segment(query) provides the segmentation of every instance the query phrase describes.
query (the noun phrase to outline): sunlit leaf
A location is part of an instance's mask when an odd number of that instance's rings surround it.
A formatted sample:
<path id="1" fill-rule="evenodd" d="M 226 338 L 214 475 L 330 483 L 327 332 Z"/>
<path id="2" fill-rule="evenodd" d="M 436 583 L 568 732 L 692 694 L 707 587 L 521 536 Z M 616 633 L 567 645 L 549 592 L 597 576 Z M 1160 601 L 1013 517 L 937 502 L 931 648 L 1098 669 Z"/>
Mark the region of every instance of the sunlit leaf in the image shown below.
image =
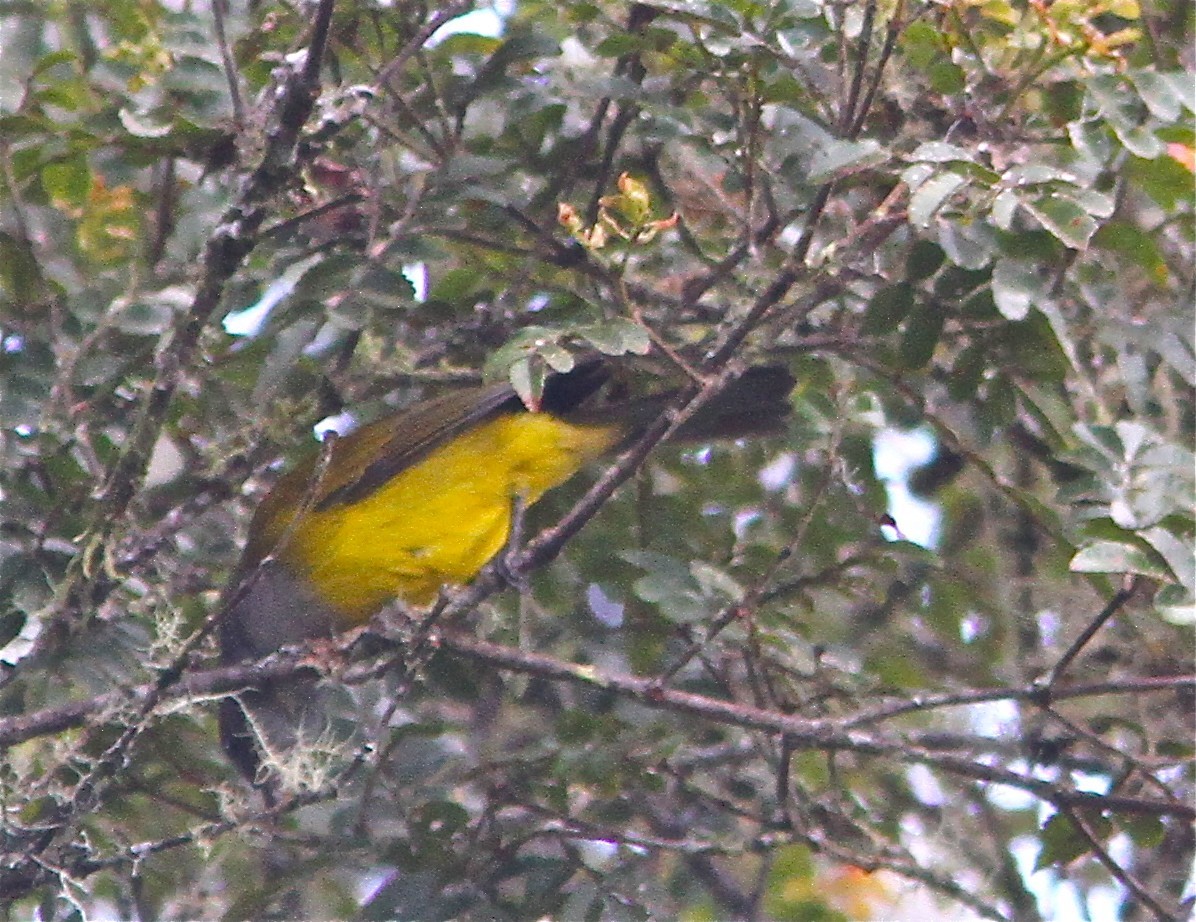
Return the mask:
<path id="1" fill-rule="evenodd" d="M 1042 225 L 1068 246 L 1078 249 L 1084 249 L 1097 229 L 1098 225 L 1091 215 L 1071 197 L 1055 194 L 1049 194 L 1039 198 L 1022 200 L 1024 207 L 1040 221 Z"/>
<path id="2" fill-rule="evenodd" d="M 921 227 L 927 226 L 938 211 L 943 207 L 953 194 L 967 182 L 963 176 L 950 172 L 944 172 L 920 185 L 911 197 L 909 212 L 911 223 Z"/>
<path id="3" fill-rule="evenodd" d="M 1077 552 L 1071 561 L 1070 568 L 1076 572 L 1101 573 L 1134 573 L 1155 578 L 1171 579 L 1171 572 L 1159 560 L 1137 546 L 1106 541 L 1102 541 L 1088 545 Z"/>
<path id="4" fill-rule="evenodd" d="M 1037 264 L 1019 260 L 1000 259 L 995 263 L 992 280 L 994 300 L 1002 315 L 1008 320 L 1015 321 L 1024 319 L 1037 301 L 1048 296 L 1050 280 Z"/>

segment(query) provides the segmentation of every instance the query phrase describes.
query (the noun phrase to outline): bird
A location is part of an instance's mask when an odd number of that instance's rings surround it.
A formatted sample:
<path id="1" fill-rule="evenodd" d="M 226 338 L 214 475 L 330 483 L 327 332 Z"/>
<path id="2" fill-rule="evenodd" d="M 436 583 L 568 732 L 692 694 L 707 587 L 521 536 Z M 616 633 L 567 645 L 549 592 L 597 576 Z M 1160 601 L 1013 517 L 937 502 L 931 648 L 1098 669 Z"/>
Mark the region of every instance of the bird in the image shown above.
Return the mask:
<path id="1" fill-rule="evenodd" d="M 229 584 L 219 622 L 220 656 L 226 666 L 256 660 L 285 647 L 336 635 L 365 624 L 390 602 L 427 607 L 445 586 L 467 584 L 507 545 L 515 516 L 594 461 L 629 444 L 677 398 L 676 390 L 628 397 L 607 359 L 579 360 L 570 371 L 548 375 L 534 413 L 507 382 L 461 388 L 404 408 L 336 439 L 328 451 L 310 453 L 272 486 L 252 516 L 244 551 Z M 281 754 L 325 729 L 327 704 L 314 680 L 287 676 L 222 699 L 219 717 L 221 741 L 233 765 L 273 803 L 278 780 L 267 777 Z M 760 365 L 747 369 L 678 428 L 677 437 L 692 442 L 774 433 L 784 428 L 795 378 L 781 365 Z"/>

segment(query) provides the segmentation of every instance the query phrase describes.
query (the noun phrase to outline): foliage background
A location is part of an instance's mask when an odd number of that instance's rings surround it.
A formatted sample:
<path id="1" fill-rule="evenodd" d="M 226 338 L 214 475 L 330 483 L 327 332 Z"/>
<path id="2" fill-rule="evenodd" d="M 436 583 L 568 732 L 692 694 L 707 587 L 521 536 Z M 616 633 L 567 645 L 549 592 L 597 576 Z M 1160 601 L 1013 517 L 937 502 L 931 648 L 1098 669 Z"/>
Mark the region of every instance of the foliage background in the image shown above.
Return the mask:
<path id="1" fill-rule="evenodd" d="M 568 919 L 1183 918 L 1192 856 L 1193 394 L 1192 5 L 1168 0 L 1079 2 L 520 2 L 503 11 L 502 37 L 438 31 L 472 4 L 98 1 L 0 6 L 0 582 L 3 900 L 14 919 L 287 917 Z M 716 388 L 729 361 L 786 363 L 799 378 L 790 431 L 773 439 L 624 458 L 599 484 L 630 480 L 604 505 L 582 477 L 534 509 L 526 589 L 500 591 L 490 576 L 423 629 L 394 613 L 389 639 L 348 651 L 330 681 L 345 685 L 357 743 L 312 749 L 288 766 L 297 795 L 267 812 L 224 762 L 214 735 L 215 700 L 264 672 L 215 669 L 208 633 L 253 505 L 317 422 L 348 407 L 360 420 L 482 375 L 509 376 L 522 388 L 594 347 L 675 379 L 680 361 Z M 919 429 L 937 450 L 908 483 L 942 518 L 930 549 L 901 538 L 873 459 L 879 433 Z M 229 334 L 225 314 L 266 302 L 251 335 Z M 294 671 L 303 654 L 291 651 L 261 668 Z M 549 567 L 560 537 L 594 517 Z"/>

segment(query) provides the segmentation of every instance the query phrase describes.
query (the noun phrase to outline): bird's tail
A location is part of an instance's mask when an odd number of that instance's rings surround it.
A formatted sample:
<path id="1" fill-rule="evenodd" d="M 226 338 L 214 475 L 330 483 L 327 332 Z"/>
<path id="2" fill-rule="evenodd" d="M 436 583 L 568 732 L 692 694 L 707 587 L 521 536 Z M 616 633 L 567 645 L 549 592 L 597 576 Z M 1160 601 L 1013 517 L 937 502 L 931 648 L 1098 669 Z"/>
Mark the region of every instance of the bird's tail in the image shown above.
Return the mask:
<path id="1" fill-rule="evenodd" d="M 219 726 L 222 747 L 238 770 L 262 792 L 268 804 L 273 803 L 279 786 L 291 790 L 317 786 L 325 764 L 332 762 L 350 735 L 343 727 L 331 727 L 328 716 L 339 711 L 330 699 L 347 692 L 336 683 L 323 680 L 315 670 L 302 670 L 285 678 L 264 680 L 220 703 Z M 332 612 L 274 561 L 260 564 L 254 572 L 233 582 L 237 587 L 221 622 L 221 656 L 227 666 L 259 659 L 282 647 L 333 634 Z"/>
<path id="2" fill-rule="evenodd" d="M 792 374 L 784 367 L 762 365 L 750 368 L 705 404 L 679 428 L 674 437 L 689 442 L 750 437 L 777 433 L 783 430 L 791 410 L 789 395 L 796 383 Z M 572 422 L 602 424 L 612 421 L 619 421 L 626 429 L 625 441 L 632 440 L 678 398 L 676 389 L 653 395 L 622 399 L 610 398 L 604 403 L 597 403 L 589 394 L 597 389 L 592 385 L 582 390 L 576 371 L 548 381 L 542 408 L 557 412 Z M 585 399 L 570 406 L 571 397 L 585 392 Z"/>

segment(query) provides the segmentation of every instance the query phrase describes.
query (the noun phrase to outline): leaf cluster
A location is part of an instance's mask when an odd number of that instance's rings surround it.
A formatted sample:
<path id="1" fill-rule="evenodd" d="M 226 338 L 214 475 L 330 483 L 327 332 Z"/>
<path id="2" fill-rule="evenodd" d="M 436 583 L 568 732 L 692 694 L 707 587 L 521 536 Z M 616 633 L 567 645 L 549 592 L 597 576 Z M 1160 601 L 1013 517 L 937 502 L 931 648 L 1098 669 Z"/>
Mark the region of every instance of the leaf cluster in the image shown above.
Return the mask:
<path id="1" fill-rule="evenodd" d="M 14 917 L 644 919 L 1047 918 L 1060 892 L 1128 918 L 1181 918 L 1192 858 L 1195 387 L 1192 12 L 1188 4 L 699 0 L 683 4 L 521 0 L 504 13 L 498 36 L 478 34 L 467 4 L 106 2 L 0 6 L 0 898 Z M 216 698 L 312 662 L 303 650 L 234 671 L 216 669 L 211 632 L 254 504 L 322 421 L 360 422 L 464 384 L 507 379 L 533 408 L 547 375 L 596 352 L 616 362 L 620 387 L 677 388 L 691 409 L 749 364 L 782 364 L 797 377 L 786 431 L 735 444 L 658 445 L 666 419 L 625 455 L 554 492 L 532 510 L 513 564 L 528 583 L 503 592 L 493 572 L 430 615 L 398 611 L 326 671 L 339 696 L 329 735 L 294 755 L 293 796 L 267 811 L 222 757 L 214 728 Z M 894 433 L 929 448 L 892 475 Z"/>

